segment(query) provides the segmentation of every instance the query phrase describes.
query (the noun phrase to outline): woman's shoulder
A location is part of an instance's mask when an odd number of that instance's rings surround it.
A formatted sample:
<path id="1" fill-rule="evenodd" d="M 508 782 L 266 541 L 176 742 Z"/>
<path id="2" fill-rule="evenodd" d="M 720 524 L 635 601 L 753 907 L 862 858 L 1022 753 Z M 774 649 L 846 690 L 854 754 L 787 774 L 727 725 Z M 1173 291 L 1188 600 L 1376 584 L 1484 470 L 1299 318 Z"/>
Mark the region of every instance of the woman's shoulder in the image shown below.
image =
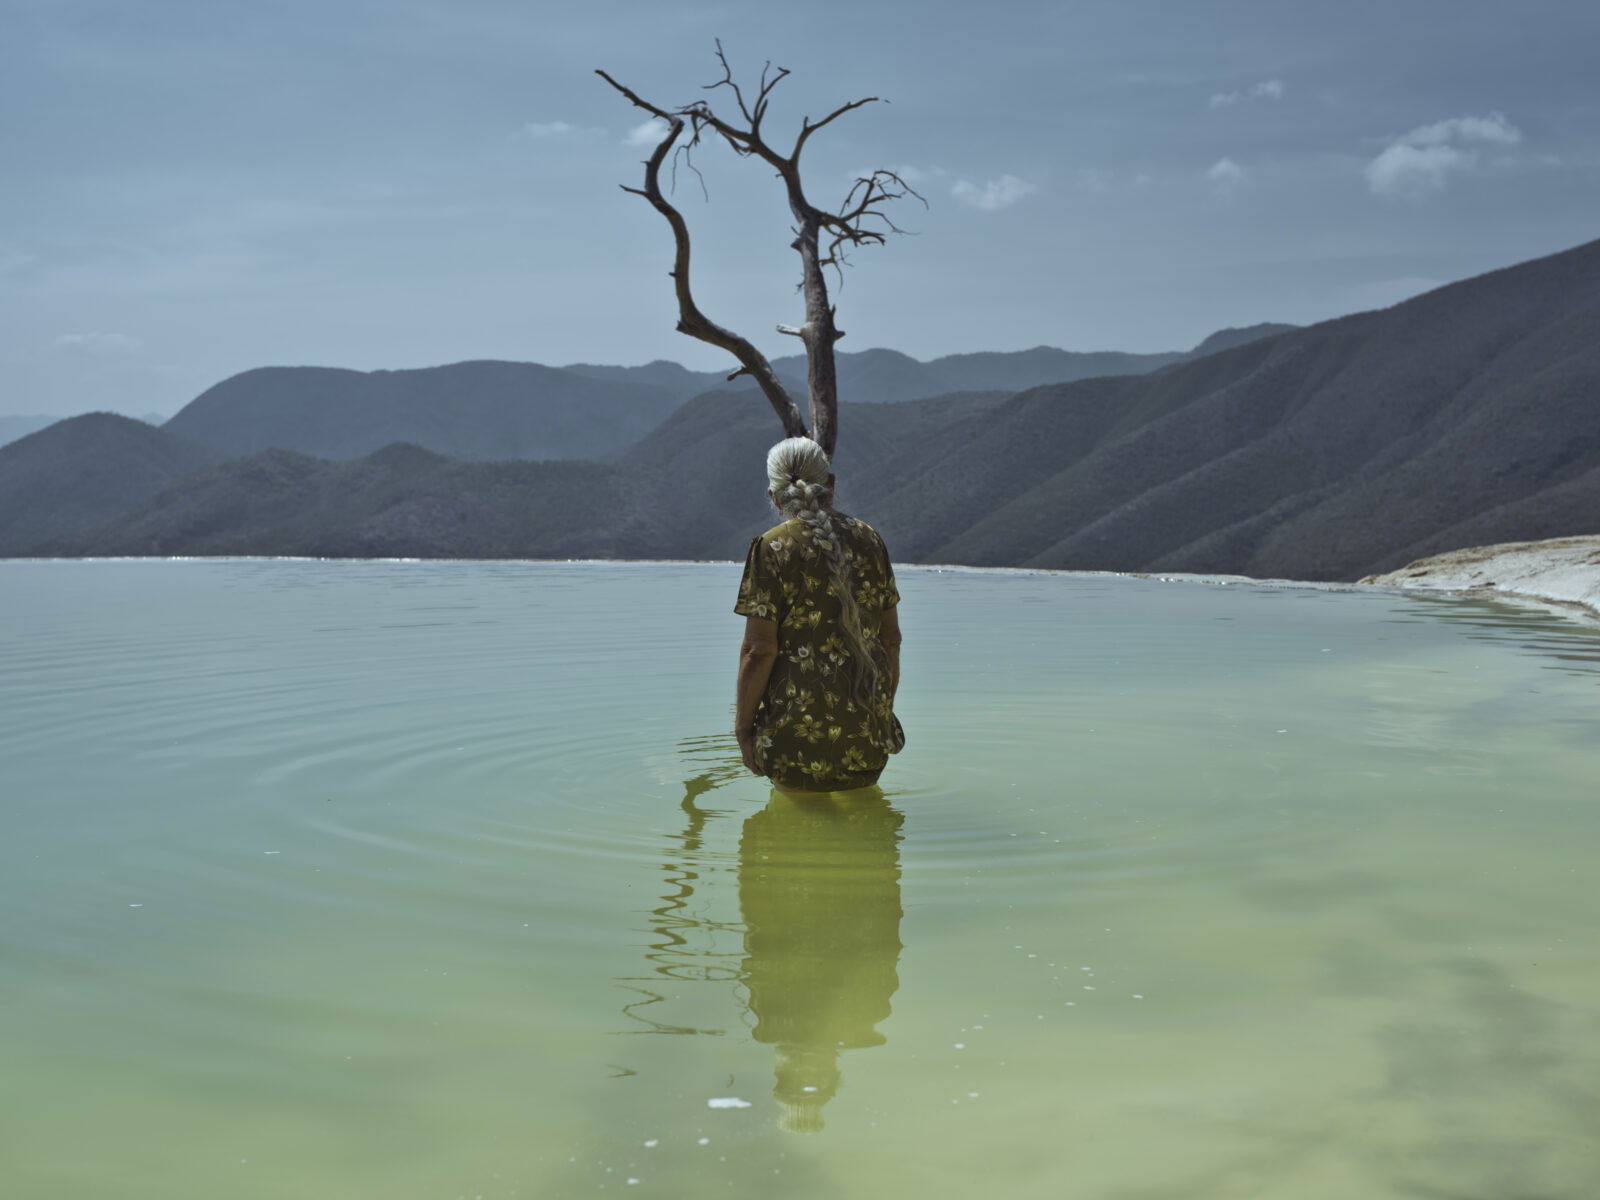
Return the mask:
<path id="1" fill-rule="evenodd" d="M 804 531 L 803 523 L 796 519 L 791 518 L 772 527 L 756 537 L 753 541 L 787 543 L 803 535 Z"/>
<path id="2" fill-rule="evenodd" d="M 883 546 L 883 539 L 876 529 L 866 522 L 856 517 L 840 513 L 841 523 L 852 535 L 861 540 Z"/>

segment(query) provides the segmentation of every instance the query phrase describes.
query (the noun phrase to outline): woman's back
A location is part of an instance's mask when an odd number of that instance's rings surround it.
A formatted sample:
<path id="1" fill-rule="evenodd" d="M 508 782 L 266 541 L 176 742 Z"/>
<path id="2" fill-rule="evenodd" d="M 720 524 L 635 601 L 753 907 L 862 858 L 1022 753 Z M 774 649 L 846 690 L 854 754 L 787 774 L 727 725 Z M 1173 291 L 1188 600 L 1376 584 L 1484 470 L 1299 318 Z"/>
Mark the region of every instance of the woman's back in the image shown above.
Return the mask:
<path id="1" fill-rule="evenodd" d="M 830 586 L 829 550 L 799 518 L 791 518 L 752 539 L 737 612 L 779 620 L 780 639 L 788 628 L 826 628 L 838 633 L 842 605 Z M 831 535 L 837 537 L 849 570 L 851 588 L 862 615 L 863 631 L 876 637 L 876 617 L 900 601 L 882 537 L 867 523 L 842 513 L 830 513 Z M 746 602 L 771 608 L 772 612 L 745 611 Z"/>
<path id="2" fill-rule="evenodd" d="M 904 741 L 892 712 L 893 690 L 887 653 L 881 639 L 884 616 L 900 602 L 888 554 L 880 535 L 863 521 L 830 511 L 826 523 L 789 519 L 751 541 L 735 612 L 777 623 L 777 653 L 755 721 L 755 753 L 764 774 L 783 787 L 801 790 L 840 790 L 870 785 Z M 841 596 L 834 582 L 842 575 L 848 582 L 848 596 Z"/>

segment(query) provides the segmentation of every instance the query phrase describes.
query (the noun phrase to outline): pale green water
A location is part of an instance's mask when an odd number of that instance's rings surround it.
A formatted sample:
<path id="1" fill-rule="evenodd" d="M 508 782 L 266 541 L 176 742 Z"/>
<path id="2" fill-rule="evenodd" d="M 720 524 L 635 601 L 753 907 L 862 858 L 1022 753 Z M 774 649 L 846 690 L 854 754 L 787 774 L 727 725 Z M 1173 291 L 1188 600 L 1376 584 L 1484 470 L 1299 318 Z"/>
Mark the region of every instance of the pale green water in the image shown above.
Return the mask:
<path id="1" fill-rule="evenodd" d="M 728 726 L 737 636 L 734 566 L 69 562 L 0 564 L 0 939 L 0 1196 L 23 1198 L 554 1198 L 616 1192 L 662 1196 L 1228 1200 L 1238 1197 L 1589 1200 L 1600 1192 L 1600 891 L 1595 886 L 1600 634 L 1554 617 L 1494 606 L 1384 595 L 1077 576 L 902 571 L 907 748 L 884 775 L 884 797 L 798 807 L 740 773 Z"/>

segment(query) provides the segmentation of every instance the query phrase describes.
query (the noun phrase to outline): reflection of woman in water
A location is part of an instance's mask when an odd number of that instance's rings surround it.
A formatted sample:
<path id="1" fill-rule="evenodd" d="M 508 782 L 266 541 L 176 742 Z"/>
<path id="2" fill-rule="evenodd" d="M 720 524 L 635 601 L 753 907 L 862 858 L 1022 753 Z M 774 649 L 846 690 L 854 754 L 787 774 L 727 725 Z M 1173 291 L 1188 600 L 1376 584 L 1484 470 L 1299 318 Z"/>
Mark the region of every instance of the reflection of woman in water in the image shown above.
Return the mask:
<path id="1" fill-rule="evenodd" d="M 884 542 L 869 525 L 832 509 L 834 477 L 822 447 L 808 438 L 789 438 L 773 447 L 767 456 L 768 494 L 785 521 L 751 541 L 735 611 L 747 618 L 738 679 L 735 730 L 746 766 L 785 789 L 822 792 L 870 786 L 905 739 L 892 710 L 899 672 L 898 595 Z"/>
<path id="2" fill-rule="evenodd" d="M 890 1014 L 890 1002 L 898 983 L 900 900 L 898 846 L 902 816 L 876 787 L 848 795 L 798 798 L 775 788 L 768 806 L 744 822 L 739 855 L 739 898 L 745 929 L 745 958 L 740 978 L 747 989 L 756 1040 L 777 1048 L 775 1097 L 783 1108 L 782 1127 L 798 1133 L 822 1129 L 822 1108 L 840 1087 L 839 1051 L 881 1045 L 886 1039 L 875 1027 Z"/>

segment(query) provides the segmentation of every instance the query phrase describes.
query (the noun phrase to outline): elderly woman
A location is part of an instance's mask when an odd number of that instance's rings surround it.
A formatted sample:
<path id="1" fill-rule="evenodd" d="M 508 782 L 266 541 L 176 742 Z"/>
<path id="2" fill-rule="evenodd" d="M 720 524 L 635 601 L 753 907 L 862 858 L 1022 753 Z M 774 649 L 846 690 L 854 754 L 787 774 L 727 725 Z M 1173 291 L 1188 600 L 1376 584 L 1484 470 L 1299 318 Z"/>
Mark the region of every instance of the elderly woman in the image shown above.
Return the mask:
<path id="1" fill-rule="evenodd" d="M 888 756 L 901 750 L 905 738 L 892 709 L 899 676 L 898 594 L 884 541 L 869 525 L 832 509 L 834 479 L 825 452 L 810 438 L 789 438 L 775 445 L 767 456 L 768 494 L 784 521 L 751 541 L 734 612 L 747 617 L 738 678 L 735 728 L 746 767 L 787 791 L 826 792 L 866 787 L 876 782 Z"/>

